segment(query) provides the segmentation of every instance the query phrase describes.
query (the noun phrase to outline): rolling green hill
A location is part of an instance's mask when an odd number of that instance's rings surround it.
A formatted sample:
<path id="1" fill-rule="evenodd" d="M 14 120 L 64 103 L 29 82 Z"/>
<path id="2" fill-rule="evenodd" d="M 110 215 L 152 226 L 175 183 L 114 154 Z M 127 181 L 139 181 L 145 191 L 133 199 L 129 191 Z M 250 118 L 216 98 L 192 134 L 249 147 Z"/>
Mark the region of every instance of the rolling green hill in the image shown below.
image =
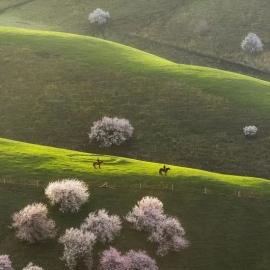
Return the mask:
<path id="1" fill-rule="evenodd" d="M 21 269 L 31 261 L 45 269 L 58 270 L 67 269 L 59 258 L 64 248 L 55 241 L 50 241 L 36 245 L 31 245 L 18 241 L 15 237 L 15 232 L 9 228 L 12 221 L 11 214 L 19 210 L 28 204 L 35 202 L 49 203 L 44 194 L 44 188 L 49 181 L 65 178 L 77 178 L 85 181 L 89 186 L 91 195 L 87 204 L 82 207 L 81 211 L 75 214 L 67 215 L 60 214 L 55 207 L 49 207 L 49 216 L 55 220 L 58 228 L 58 237 L 70 226 L 78 227 L 90 211 L 105 208 L 111 213 L 123 216 L 144 196 L 154 196 L 159 198 L 164 204 L 165 213 L 178 217 L 186 231 L 186 236 L 192 245 L 179 253 L 172 253 L 161 258 L 155 255 L 156 245 L 146 241 L 147 234 L 133 231 L 125 221 L 122 232 L 112 245 L 123 252 L 132 249 L 139 249 L 146 250 L 149 255 L 156 259 L 160 270 L 170 269 L 174 270 L 183 269 L 198 270 L 245 269 L 249 270 L 268 269 L 270 265 L 270 253 L 269 244 L 270 230 L 269 219 L 266 214 L 270 209 L 269 201 L 270 197 L 270 182 L 264 179 L 216 174 L 182 167 L 170 166 L 171 170 L 166 178 L 158 175 L 158 170 L 161 164 L 152 163 L 112 156 L 98 156 L 105 162 L 100 170 L 92 167 L 92 161 L 96 160 L 96 155 L 23 143 L 4 139 L 0 139 L 0 211 L 1 215 L 0 230 L 0 254 L 9 254 L 15 269 Z M 108 245 L 97 245 L 94 250 L 95 270 L 98 264 L 98 252 L 108 248 Z M 234 189 L 243 191 L 244 196 L 238 199 L 234 193 Z M 107 180 L 109 188 L 99 188 Z M 166 181 L 165 186 L 160 185 L 161 181 Z M 208 194 L 203 194 L 206 185 Z M 38 188 L 35 181 L 39 181 Z M 141 190 L 138 183 L 142 183 Z M 172 183 L 174 187 L 173 192 L 171 188 Z"/>
<path id="2" fill-rule="evenodd" d="M 269 139 L 270 128 L 268 124 L 270 108 L 270 83 L 244 76 L 218 70 L 200 67 L 176 64 L 146 53 L 114 43 L 83 36 L 8 28 L 0 28 L 0 64 L 1 68 L 0 81 L 0 133 L 2 137 L 35 143 L 103 154 L 110 154 L 209 170 L 222 173 L 255 176 L 269 178 Z M 135 129 L 134 137 L 120 147 L 100 148 L 94 143 L 89 144 L 87 135 L 93 122 L 102 118 L 103 116 L 128 118 Z M 242 130 L 245 125 L 256 125 L 259 130 L 257 137 L 250 140 L 245 138 Z"/>
<path id="3" fill-rule="evenodd" d="M 51 0 L 44 1 L 34 0 L 2 0 L 0 4 L 0 25 L 7 26 L 76 33 L 86 35 L 93 35 L 88 20 L 88 14 L 98 7 L 110 12 L 111 16 L 109 28 L 106 34 L 107 39 L 139 48 L 172 60 L 176 62 L 216 67 L 261 77 L 270 80 L 269 73 L 270 54 L 269 50 L 270 42 L 269 28 L 270 22 L 268 11 L 270 7 L 268 0 L 254 1 L 256 0 L 237 1 L 229 0 L 225 1 L 219 0 L 209 0 L 205 1 L 193 0 L 163 0 L 147 1 L 139 0 L 135 2 L 130 0 L 126 1 L 120 0 L 113 1 L 99 0 L 88 1 L 84 0 L 61 0 L 57 1 Z M 241 42 L 249 32 L 255 32 L 261 39 L 265 45 L 265 50 L 263 54 L 256 56 L 251 56 L 241 51 L 240 46 Z M 267 74 L 257 72 L 253 69 L 243 67 L 247 66 L 267 72 Z M 241 64 L 236 66 L 234 62 Z"/>

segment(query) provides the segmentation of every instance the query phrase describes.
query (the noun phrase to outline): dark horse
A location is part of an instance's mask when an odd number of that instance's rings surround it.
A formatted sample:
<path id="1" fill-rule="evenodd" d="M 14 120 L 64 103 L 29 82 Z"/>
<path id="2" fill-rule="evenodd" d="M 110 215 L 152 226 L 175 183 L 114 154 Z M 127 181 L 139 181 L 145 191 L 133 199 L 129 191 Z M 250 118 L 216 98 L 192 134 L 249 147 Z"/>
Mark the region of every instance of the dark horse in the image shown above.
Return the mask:
<path id="1" fill-rule="evenodd" d="M 97 161 L 93 162 L 93 166 L 96 170 L 96 165 L 98 165 L 100 170 L 100 166 L 100 165 L 104 162 L 98 159 Z"/>
<path id="2" fill-rule="evenodd" d="M 162 175 L 163 175 L 162 172 L 164 172 L 166 177 L 168 170 L 170 170 L 170 168 L 165 168 L 163 167 L 159 169 L 159 174 Z"/>

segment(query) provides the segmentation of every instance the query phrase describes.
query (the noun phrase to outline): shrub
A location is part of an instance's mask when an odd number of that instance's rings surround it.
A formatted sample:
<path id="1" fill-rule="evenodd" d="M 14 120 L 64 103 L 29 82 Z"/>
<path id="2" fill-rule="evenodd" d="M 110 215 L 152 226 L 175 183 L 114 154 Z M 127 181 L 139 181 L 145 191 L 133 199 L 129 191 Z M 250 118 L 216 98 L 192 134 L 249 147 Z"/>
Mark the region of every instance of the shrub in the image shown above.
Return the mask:
<path id="1" fill-rule="evenodd" d="M 245 51 L 246 51 L 252 54 L 258 53 L 263 51 L 263 45 L 259 37 L 254 33 L 249 33 L 242 42 L 241 44 L 241 48 Z"/>
<path id="2" fill-rule="evenodd" d="M 59 238 L 59 243 L 62 243 L 64 246 L 64 250 L 63 255 L 61 259 L 66 261 L 66 264 L 69 269 L 73 269 L 76 267 L 78 260 L 82 259 L 89 270 L 90 268 L 91 270 L 93 262 L 92 257 L 92 253 L 93 247 L 96 241 L 96 236 L 91 232 L 82 232 L 84 231 L 77 229 L 71 228 L 66 230 L 65 234 Z"/>
<path id="3" fill-rule="evenodd" d="M 8 255 L 0 255 L 0 270 L 13 270 L 12 266 L 12 262 L 10 260 Z"/>
<path id="4" fill-rule="evenodd" d="M 121 144 L 131 137 L 134 129 L 131 125 L 128 120 L 124 119 L 120 119 L 116 117 L 112 118 L 107 117 L 105 116 L 100 120 L 96 122 L 94 122 L 92 127 L 91 128 L 91 133 L 88 134 L 91 141 L 95 140 L 100 143 L 100 147 L 109 147 L 114 144 L 115 145 L 119 145 Z"/>
<path id="5" fill-rule="evenodd" d="M 88 18 L 90 22 L 90 23 L 100 25 L 105 24 L 110 17 L 110 16 L 109 12 L 105 12 L 105 11 L 99 8 L 95 9 L 92 13 L 90 13 Z"/>
<path id="6" fill-rule="evenodd" d="M 252 136 L 256 135 L 256 134 L 258 130 L 259 129 L 255 126 L 245 126 L 243 129 L 245 137 L 246 136 Z"/>
<path id="7" fill-rule="evenodd" d="M 114 215 L 109 216 L 105 209 L 101 209 L 96 213 L 90 213 L 81 226 L 82 231 L 90 231 L 94 233 L 98 241 L 103 242 L 101 243 L 109 242 L 113 241 L 113 240 L 119 233 L 121 229 L 121 221 L 119 217 L 120 216 Z"/>
<path id="8" fill-rule="evenodd" d="M 100 269 L 103 270 L 129 270 L 131 267 L 131 263 L 130 259 L 126 256 L 122 256 L 120 252 L 119 252 L 114 248 L 113 249 L 111 246 L 109 250 L 105 250 L 101 255 L 100 262 Z"/>
<path id="9" fill-rule="evenodd" d="M 134 270 L 158 270 L 158 268 L 156 264 L 156 261 L 148 256 L 145 251 L 142 251 L 136 252 L 132 250 L 131 250 L 125 255 L 130 259 L 131 263 L 131 269 Z"/>
<path id="10" fill-rule="evenodd" d="M 45 190 L 45 193 L 49 200 L 52 205 L 58 204 L 60 211 L 65 212 L 77 212 L 82 204 L 88 201 L 89 194 L 87 185 L 83 182 L 76 179 L 63 179 L 63 180 L 50 183 Z"/>
<path id="11" fill-rule="evenodd" d="M 27 206 L 19 212 L 13 214 L 12 219 L 13 217 L 13 222 L 12 226 L 18 229 L 17 234 L 16 234 L 19 239 L 24 240 L 30 243 L 36 243 L 48 238 L 54 238 L 56 234 L 55 225 L 54 221 L 47 217 L 48 211 L 47 206 L 41 203 L 35 203 Z"/>
<path id="12" fill-rule="evenodd" d="M 162 256 L 166 255 L 169 251 L 178 251 L 184 248 L 188 247 L 189 244 L 187 240 L 184 238 L 185 232 L 179 221 L 175 218 L 171 217 L 167 217 L 166 219 L 159 223 L 156 227 L 151 233 L 149 240 L 153 242 L 157 242 L 158 243 L 158 247 L 157 254 Z"/>
<path id="13" fill-rule="evenodd" d="M 150 231 L 154 229 L 160 222 L 166 218 L 166 217 L 163 212 L 163 203 L 156 198 L 154 197 L 145 196 L 147 197 L 142 198 L 142 200 L 137 202 L 137 205 L 126 215 L 125 219 L 130 222 L 135 229 L 141 231 L 141 230 Z"/>
<path id="14" fill-rule="evenodd" d="M 45 270 L 43 268 L 38 266 L 32 264 L 34 263 L 30 262 L 27 266 L 22 269 L 23 270 Z"/>

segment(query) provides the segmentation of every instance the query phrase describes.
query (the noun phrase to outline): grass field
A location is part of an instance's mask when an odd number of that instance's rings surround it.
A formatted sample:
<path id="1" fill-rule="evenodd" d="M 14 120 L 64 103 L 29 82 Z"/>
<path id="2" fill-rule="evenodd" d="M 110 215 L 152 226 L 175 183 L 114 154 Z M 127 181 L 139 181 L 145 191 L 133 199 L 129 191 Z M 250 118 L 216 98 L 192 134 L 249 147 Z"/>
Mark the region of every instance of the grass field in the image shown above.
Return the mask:
<path id="1" fill-rule="evenodd" d="M 208 170 L 222 173 L 269 178 L 269 155 L 268 151 L 270 128 L 268 124 L 270 108 L 270 83 L 244 76 L 218 70 L 200 67 L 176 64 L 146 53 L 114 43 L 83 36 L 8 28 L 1 28 L 0 33 L 1 92 L 0 103 L 0 136 L 7 138 L 41 144 L 104 154 L 109 154 Z M 94 143 L 89 144 L 88 133 L 93 122 L 99 120 L 103 116 L 128 118 L 135 129 L 134 137 L 121 146 L 104 149 L 100 148 Z M 258 136 L 254 139 L 245 139 L 242 128 L 247 125 L 255 125 L 259 128 Z"/>
<path id="2" fill-rule="evenodd" d="M 178 253 L 172 253 L 162 258 L 155 255 L 156 245 L 146 241 L 147 234 L 133 231 L 125 221 L 122 232 L 112 245 L 123 252 L 132 249 L 142 249 L 147 251 L 149 255 L 156 259 L 160 270 L 196 269 L 235 269 L 268 269 L 270 265 L 269 238 L 270 234 L 269 219 L 266 214 L 270 209 L 270 182 L 262 179 L 215 174 L 209 172 L 180 167 L 171 166 L 171 170 L 166 178 L 158 175 L 158 169 L 163 164 L 158 164 L 111 156 L 98 156 L 105 161 L 101 169 L 94 170 L 91 165 L 92 161 L 96 159 L 96 155 L 17 142 L 9 140 L 0 139 L 0 161 L 1 169 L 0 180 L 0 210 L 1 214 L 0 231 L 0 254 L 9 254 L 15 269 L 20 269 L 31 261 L 41 266 L 45 269 L 58 270 L 66 269 L 63 262 L 59 260 L 63 250 L 62 246 L 55 241 L 51 241 L 36 245 L 29 245 L 19 241 L 15 237 L 15 232 L 9 228 L 12 221 L 10 215 L 30 203 L 37 202 L 49 203 L 44 194 L 44 188 L 48 182 L 58 179 L 75 177 L 83 180 L 89 185 L 91 194 L 88 203 L 82 207 L 81 211 L 75 214 L 67 215 L 60 214 L 55 207 L 49 207 L 50 212 L 49 216 L 55 220 L 58 228 L 58 237 L 62 234 L 66 228 L 78 227 L 90 211 L 104 208 L 113 213 L 122 216 L 126 214 L 138 200 L 147 195 L 158 197 L 164 204 L 165 213 L 178 217 L 186 231 L 186 236 L 191 243 L 190 247 Z M 108 247 L 108 245 L 96 245 L 94 253 L 95 265 L 93 269 L 97 269 L 98 253 Z M 262 199 L 245 197 L 248 190 L 261 195 Z M 239 198 L 233 195 L 234 189 L 244 190 L 244 197 Z M 112 188 L 98 188 L 106 181 Z M 163 187 L 159 184 L 165 180 L 169 188 Z M 203 189 L 207 185 L 209 194 L 204 194 Z M 231 189 L 231 196 L 223 195 Z M 39 187 L 35 186 L 39 179 Z M 173 183 L 174 191 L 170 190 Z M 142 182 L 142 189 L 138 187 Z"/>
<path id="3" fill-rule="evenodd" d="M 35 0 L 2 0 L 0 4 L 0 25 L 7 26 L 76 33 L 86 35 L 93 35 L 87 18 L 90 12 L 99 7 L 111 13 L 110 27 L 106 34 L 106 38 L 143 49 L 181 63 L 216 66 L 218 61 L 204 60 L 197 59 L 192 55 L 175 52 L 172 55 L 172 49 L 169 45 L 160 50 L 150 42 L 146 44 L 148 39 L 152 39 L 157 42 L 166 43 L 207 55 L 225 59 L 251 66 L 269 72 L 269 49 L 270 39 L 269 30 L 270 20 L 268 15 L 269 1 L 263 0 L 259 2 L 254 0 L 238 1 L 229 0 L 225 1 L 217 0 L 200 1 L 196 0 L 163 0 L 147 1 L 139 0 L 135 2 L 130 0 L 125 1 L 121 0 L 112 1 L 100 0 L 87 1 L 83 0 L 61 0 L 57 1 L 49 0 L 45 1 Z M 265 45 L 265 50 L 263 54 L 256 56 L 249 55 L 241 51 L 240 46 L 241 42 L 249 32 L 255 32 L 261 39 Z M 143 38 L 141 42 L 130 38 L 128 34 L 135 34 Z M 232 64 L 230 68 L 235 71 L 236 67 Z M 238 67 L 240 72 L 248 72 Z"/>

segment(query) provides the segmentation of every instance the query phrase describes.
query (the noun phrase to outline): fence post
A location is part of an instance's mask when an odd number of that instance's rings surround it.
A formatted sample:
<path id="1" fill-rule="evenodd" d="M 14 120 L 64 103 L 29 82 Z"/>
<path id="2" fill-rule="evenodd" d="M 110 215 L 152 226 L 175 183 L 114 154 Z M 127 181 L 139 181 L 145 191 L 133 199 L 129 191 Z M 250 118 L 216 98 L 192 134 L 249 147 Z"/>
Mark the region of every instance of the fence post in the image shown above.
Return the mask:
<path id="1" fill-rule="evenodd" d="M 204 194 L 207 194 L 207 188 L 204 189 Z"/>
<path id="2" fill-rule="evenodd" d="M 173 190 L 173 183 L 172 185 L 172 192 Z"/>
<path id="3" fill-rule="evenodd" d="M 140 190 L 141 188 L 141 182 L 140 184 Z"/>
<path id="4" fill-rule="evenodd" d="M 6 181 L 5 182 L 5 177 L 4 180 L 4 185 Z"/>

